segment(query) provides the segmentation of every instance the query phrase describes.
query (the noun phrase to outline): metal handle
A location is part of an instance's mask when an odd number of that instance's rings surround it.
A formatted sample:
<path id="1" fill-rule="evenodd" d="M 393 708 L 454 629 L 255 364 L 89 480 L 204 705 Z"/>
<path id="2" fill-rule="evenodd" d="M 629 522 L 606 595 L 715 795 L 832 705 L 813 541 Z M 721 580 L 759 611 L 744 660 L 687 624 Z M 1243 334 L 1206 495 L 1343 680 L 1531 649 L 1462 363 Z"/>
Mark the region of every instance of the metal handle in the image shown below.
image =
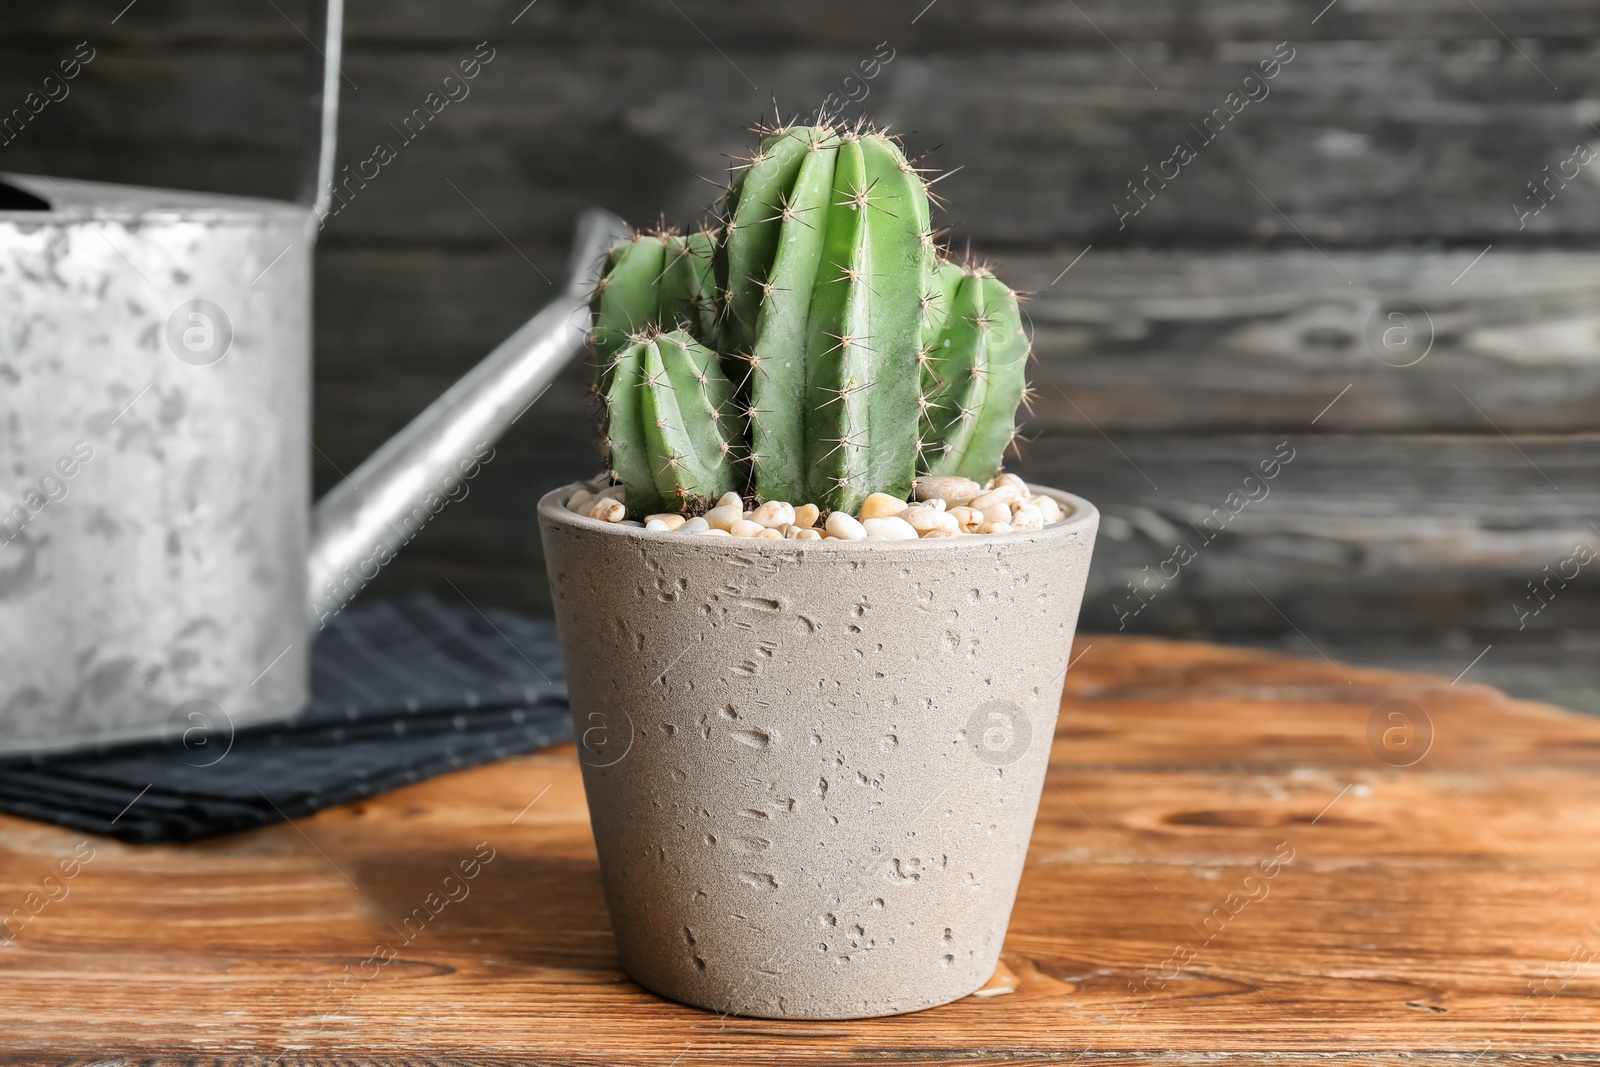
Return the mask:
<path id="1" fill-rule="evenodd" d="M 581 216 L 569 261 L 566 290 L 478 364 L 316 504 L 309 567 L 309 616 L 317 626 L 339 611 L 377 574 L 377 570 L 421 529 L 479 459 L 478 448 L 496 441 L 585 345 L 589 324 L 588 302 L 603 253 L 631 233 L 621 218 L 592 208 Z"/>
<path id="2" fill-rule="evenodd" d="M 314 25 L 311 39 L 318 59 L 308 63 L 310 88 L 305 136 L 302 150 L 300 188 L 295 201 L 312 209 L 314 220 L 323 217 L 331 204 L 336 152 L 342 53 L 343 0 L 324 0 L 314 7 Z M 323 42 L 320 49 L 316 44 L 317 39 Z"/>

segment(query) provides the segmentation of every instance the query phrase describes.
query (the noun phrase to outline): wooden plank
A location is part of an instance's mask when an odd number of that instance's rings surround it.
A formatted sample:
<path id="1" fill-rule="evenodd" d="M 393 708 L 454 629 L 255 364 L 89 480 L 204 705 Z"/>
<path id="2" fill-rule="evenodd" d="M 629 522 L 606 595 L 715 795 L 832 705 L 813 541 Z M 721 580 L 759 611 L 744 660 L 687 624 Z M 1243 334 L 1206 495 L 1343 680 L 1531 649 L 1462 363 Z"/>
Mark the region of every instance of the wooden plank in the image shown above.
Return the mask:
<path id="1" fill-rule="evenodd" d="M 1600 541 L 1591 516 L 1600 511 L 1600 470 L 1592 460 L 1595 438 L 1521 438 L 1514 445 L 1499 437 L 1127 437 L 1111 441 L 1097 437 L 1043 438 L 1017 469 L 1032 480 L 1070 489 L 1096 502 L 1106 516 L 1085 611 L 1091 625 L 1117 629 L 1121 610 L 1135 610 L 1139 603 L 1125 584 L 1162 571 L 1177 575 L 1162 588 L 1158 578 L 1136 622 L 1142 627 L 1251 630 L 1287 628 L 1267 597 L 1302 626 L 1315 631 L 1464 627 L 1516 631 L 1527 582 L 1546 580 L 1545 566 L 1559 569 L 1580 543 L 1593 549 Z M 1592 582 L 1578 581 L 1558 593 L 1530 625 L 1580 622 L 1595 604 Z M 1256 469 L 1287 441 L 1294 458 L 1269 482 Z"/>
<path id="2" fill-rule="evenodd" d="M 906 134 L 914 153 L 939 148 L 929 164 L 960 171 L 940 187 L 955 208 L 943 221 L 958 239 L 1025 247 L 1248 243 L 1361 247 L 1438 240 L 1478 250 L 1493 241 L 1591 243 L 1600 232 L 1600 184 L 1579 178 L 1550 185 L 1550 206 L 1519 218 L 1539 203 L 1526 188 L 1594 136 L 1581 101 L 1600 92 L 1592 56 L 1583 48 L 1549 49 L 1535 67 L 1509 48 L 1446 47 L 1432 40 L 1294 42 L 1294 60 L 1218 133 L 1199 129 L 1258 62 L 1274 54 L 1275 39 L 1220 42 L 1208 53 L 1154 43 L 1131 64 L 1092 33 L 1070 51 L 924 53 L 896 37 L 896 56 L 872 82 L 864 110 Z M 483 218 L 446 184 L 452 180 L 512 237 L 554 237 L 580 201 L 597 199 L 633 218 L 693 221 L 714 193 L 692 175 L 719 176 L 728 156 L 750 150 L 746 128 L 777 100 L 790 112 L 813 111 L 886 38 L 872 35 L 785 51 L 730 42 L 719 55 L 668 7 L 660 9 L 695 43 L 526 43 L 495 38 L 495 60 L 410 143 L 395 131 L 482 38 L 418 48 L 353 43 L 343 69 L 359 90 L 345 93 L 341 161 L 358 169 L 381 142 L 397 153 L 331 229 L 332 240 L 391 242 L 477 239 Z M 286 194 L 292 186 L 300 85 L 293 42 L 262 52 L 252 45 L 206 44 L 151 51 L 107 45 L 64 101 L 45 110 L 6 151 L 11 169 L 154 184 L 208 184 L 219 191 Z M 7 53 L 0 99 L 22 100 L 49 68 L 48 43 Z M 1197 154 L 1193 162 L 1152 179 L 1182 141 Z M 283 160 L 265 172 L 226 157 L 271 152 Z"/>
<path id="3" fill-rule="evenodd" d="M 1337 253 L 1327 262 L 1313 252 L 1129 252 L 1092 250 L 1062 275 L 1082 247 L 1041 255 L 991 256 L 1004 278 L 1035 295 L 1025 305 L 1035 336 L 1034 404 L 1029 433 L 1234 433 L 1583 432 L 1593 429 L 1600 396 L 1600 256 L 1575 252 L 1491 252 L 1474 263 L 1475 252 Z M 533 313 L 552 291 L 538 271 L 555 278 L 563 268 L 564 247 L 550 242 L 506 243 L 480 218 L 490 244 L 482 248 L 362 249 L 332 244 L 319 251 L 318 384 L 360 383 L 382 373 L 385 395 L 416 408 Z M 1369 346 L 1366 328 L 1404 300 L 1421 305 L 1410 344 L 1433 346 L 1411 367 L 1408 353 Z M 411 372 L 436 376 L 412 384 Z"/>
<path id="4" fill-rule="evenodd" d="M 1592 769 L 1600 724 L 1436 678 L 1378 672 L 1212 647 L 1098 636 L 1079 641 L 1029 859 L 996 981 L 981 996 L 900 1019 L 814 1024 L 721 1018 L 650 997 L 621 975 L 606 920 L 576 762 L 570 748 L 452 775 L 302 821 L 185 848 L 91 843 L 94 859 L 0 951 L 0 1009 L 9 1022 L 0 1063 L 91 1063 L 113 1055 L 153 1063 L 463 1063 L 944 1063 L 995 1065 L 1044 1059 L 1119 1064 L 1227 1062 L 1439 1064 L 1587 1054 L 1600 1014 L 1593 921 L 1600 908 L 1600 783 Z M 373 979 L 343 982 L 455 863 L 481 842 L 496 850 L 464 899 L 450 906 Z M 20 900 L 83 839 L 74 833 L 4 817 L 0 822 L 0 901 Z M 1433 748 L 1410 768 L 1381 763 L 1366 739 L 1374 708 L 1391 699 L 1425 706 L 1436 727 Z M 1261 858 L 1293 856 L 1237 913 L 1226 902 Z M 1178 945 L 1194 953 L 1186 965 L 1169 964 Z"/>
<path id="5" fill-rule="evenodd" d="M 1390 250 L 1374 253 L 1222 250 L 1207 253 L 1100 250 L 1068 247 L 1050 256 L 997 255 L 996 267 L 1015 287 L 1035 292 L 1026 307 L 1035 331 L 1035 429 L 1120 432 L 1449 432 L 1453 433 L 1587 431 L 1595 428 L 1600 391 L 1600 257 L 1580 252 Z"/>

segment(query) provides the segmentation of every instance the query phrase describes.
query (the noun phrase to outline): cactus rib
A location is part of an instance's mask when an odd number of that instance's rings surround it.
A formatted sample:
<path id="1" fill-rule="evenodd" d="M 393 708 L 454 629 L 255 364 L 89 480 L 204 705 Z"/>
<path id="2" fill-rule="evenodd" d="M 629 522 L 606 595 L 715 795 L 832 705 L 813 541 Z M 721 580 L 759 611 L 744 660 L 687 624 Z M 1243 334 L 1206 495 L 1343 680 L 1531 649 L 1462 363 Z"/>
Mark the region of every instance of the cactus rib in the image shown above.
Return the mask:
<path id="1" fill-rule="evenodd" d="M 873 490 L 905 497 L 915 476 L 919 383 L 915 353 L 919 351 L 925 202 L 919 178 L 904 168 L 899 150 L 882 135 L 848 136 L 840 143 L 828 211 L 823 255 L 807 325 L 807 499 L 831 508 L 854 511 Z"/>
<path id="2" fill-rule="evenodd" d="M 791 186 L 781 198 L 776 249 L 761 289 L 756 338 L 748 354 L 750 461 L 755 494 L 762 499 L 804 500 L 807 486 L 806 412 L 807 362 L 807 324 L 821 258 L 840 140 L 828 130 L 808 130 L 805 148 Z M 750 237 L 748 229 L 735 229 L 727 240 L 729 264 L 746 261 L 745 243 L 763 237 L 764 230 Z M 750 202 L 741 192 L 740 203 Z"/>
<path id="3" fill-rule="evenodd" d="M 793 215 L 788 198 L 798 173 L 814 142 L 809 130 L 795 128 L 767 138 L 731 188 L 726 211 L 727 254 L 719 258 L 719 283 L 725 292 L 720 341 L 725 351 L 749 353 L 756 342 L 763 292 L 776 259 L 783 222 Z"/>

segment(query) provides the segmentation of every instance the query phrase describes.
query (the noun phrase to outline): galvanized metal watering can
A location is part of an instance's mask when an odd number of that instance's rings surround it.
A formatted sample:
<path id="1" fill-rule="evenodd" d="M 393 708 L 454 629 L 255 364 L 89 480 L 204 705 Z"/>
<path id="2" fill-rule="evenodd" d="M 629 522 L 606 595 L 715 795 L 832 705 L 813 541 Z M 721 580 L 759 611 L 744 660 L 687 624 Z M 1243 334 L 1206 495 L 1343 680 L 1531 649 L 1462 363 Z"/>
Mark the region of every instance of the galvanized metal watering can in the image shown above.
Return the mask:
<path id="1" fill-rule="evenodd" d="M 202 726 L 234 727 L 293 714 L 307 699 L 309 648 L 319 622 L 343 607 L 475 467 L 481 455 L 583 345 L 591 265 L 623 229 L 620 220 L 597 210 L 583 217 L 561 294 L 311 509 L 311 269 L 313 244 L 332 189 L 342 0 L 330 0 L 324 12 L 302 196 L 292 203 L 12 175 L 0 176 L 0 564 L 0 751 L 63 747 L 193 728 L 195 702 L 217 710 Z"/>

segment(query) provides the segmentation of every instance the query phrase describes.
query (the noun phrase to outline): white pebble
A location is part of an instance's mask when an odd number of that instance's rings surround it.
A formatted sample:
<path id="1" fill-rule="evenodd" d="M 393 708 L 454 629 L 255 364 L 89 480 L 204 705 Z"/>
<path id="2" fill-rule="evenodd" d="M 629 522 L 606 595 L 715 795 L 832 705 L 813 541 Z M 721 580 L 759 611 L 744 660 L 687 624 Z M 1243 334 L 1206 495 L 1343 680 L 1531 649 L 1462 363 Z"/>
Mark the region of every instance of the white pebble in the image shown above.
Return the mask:
<path id="1" fill-rule="evenodd" d="M 764 528 L 758 524 L 743 518 L 739 518 L 731 523 L 727 528 L 728 532 L 735 537 L 753 537 L 760 533 Z"/>
<path id="2" fill-rule="evenodd" d="M 815 504 L 805 504 L 795 508 L 793 525 L 802 528 L 810 528 L 814 527 L 820 514 L 820 510 Z"/>
<path id="3" fill-rule="evenodd" d="M 1017 530 L 1041 530 L 1045 524 L 1043 514 L 1038 508 L 1030 506 L 1024 506 L 1015 509 L 1011 520 L 1012 529 Z"/>
<path id="4" fill-rule="evenodd" d="M 676 513 L 659 513 L 646 516 L 646 525 L 648 529 L 650 522 L 657 521 L 664 523 L 669 530 L 675 529 L 684 524 L 686 520 L 683 515 Z"/>
<path id="5" fill-rule="evenodd" d="M 759 506 L 750 514 L 749 519 L 763 527 L 777 529 L 796 522 L 796 509 L 785 501 L 767 501 Z"/>
<path id="6" fill-rule="evenodd" d="M 923 476 L 915 481 L 915 494 L 918 500 L 942 499 L 949 505 L 965 505 L 982 492 L 982 488 L 973 480 L 957 476 Z"/>
<path id="7" fill-rule="evenodd" d="M 918 538 L 918 532 L 910 523 L 896 515 L 867 519 L 862 523 L 869 538 L 879 538 L 889 540 L 909 540 Z"/>
<path id="8" fill-rule="evenodd" d="M 823 533 L 813 528 L 808 527 L 804 528 L 790 527 L 790 533 L 786 534 L 788 538 L 800 540 L 818 540 L 823 539 Z"/>
<path id="9" fill-rule="evenodd" d="M 743 501 L 739 494 L 730 490 L 718 499 L 716 507 L 731 507 L 743 512 Z"/>
<path id="10" fill-rule="evenodd" d="M 702 517 L 697 516 L 686 521 L 678 528 L 678 532 L 685 533 L 697 533 L 702 532 L 710 528 L 706 520 Z"/>
<path id="11" fill-rule="evenodd" d="M 859 510 L 859 518 L 864 522 L 871 519 L 895 516 L 907 508 L 906 502 L 888 494 L 875 492 L 866 497 Z"/>
<path id="12" fill-rule="evenodd" d="M 945 530 L 953 534 L 959 532 L 959 524 L 956 518 L 948 512 L 925 506 L 909 507 L 898 517 L 914 528 L 920 536 L 935 530 Z"/>
<path id="13" fill-rule="evenodd" d="M 742 511 L 739 507 L 720 504 L 707 512 L 704 517 L 708 525 L 716 529 L 730 530 L 735 522 L 744 521 Z"/>
<path id="14" fill-rule="evenodd" d="M 1028 498 L 1031 494 L 1027 484 L 1020 476 L 1010 473 L 1003 473 L 998 475 L 992 480 L 990 489 L 1009 486 L 1013 487 L 1018 491 L 1018 495 L 1023 498 Z"/>
<path id="15" fill-rule="evenodd" d="M 1052 524 L 1061 521 L 1064 517 L 1061 507 L 1055 499 L 1047 495 L 1040 495 L 1033 498 L 1040 510 L 1046 524 Z"/>
<path id="16" fill-rule="evenodd" d="M 926 539 L 949 538 L 960 536 L 959 533 L 941 529 L 935 529 L 921 535 L 921 539 Z"/>
<path id="17" fill-rule="evenodd" d="M 698 532 L 702 535 L 731 536 L 728 530 L 717 528 L 708 528 Z"/>
<path id="18" fill-rule="evenodd" d="M 780 530 L 769 528 L 763 528 L 753 536 L 758 539 L 783 539 L 784 535 Z"/>
<path id="19" fill-rule="evenodd" d="M 608 522 L 619 522 L 626 518 L 626 508 L 624 504 L 610 497 L 604 497 L 594 504 L 589 511 L 589 517 Z"/>
<path id="20" fill-rule="evenodd" d="M 985 520 L 984 513 L 968 506 L 953 506 L 947 513 L 957 520 L 959 530 L 964 533 L 976 533 Z"/>
<path id="21" fill-rule="evenodd" d="M 836 511 L 830 514 L 825 524 L 825 529 L 828 535 L 837 539 L 856 540 L 863 539 L 868 535 L 865 527 L 853 517 L 842 511 Z"/>
<path id="22" fill-rule="evenodd" d="M 996 534 L 1012 532 L 1012 527 L 1009 521 L 991 520 L 986 520 L 978 530 L 978 534 Z"/>
<path id="23" fill-rule="evenodd" d="M 981 513 L 989 521 L 1009 521 L 1011 511 L 1009 499 L 998 497 L 992 491 L 982 494 L 973 500 L 970 506 Z"/>
<path id="24" fill-rule="evenodd" d="M 645 522 L 644 529 L 657 532 L 670 532 L 673 528 L 661 519 L 652 518 Z"/>
<path id="25" fill-rule="evenodd" d="M 1015 486 L 1003 485 L 990 489 L 976 497 L 970 502 L 970 505 L 984 511 L 987 501 L 998 501 L 1008 504 L 1020 498 L 1022 494 Z"/>
<path id="26" fill-rule="evenodd" d="M 582 515 L 587 515 L 592 507 L 596 498 L 586 489 L 579 489 L 568 499 L 566 506 L 570 511 Z"/>

